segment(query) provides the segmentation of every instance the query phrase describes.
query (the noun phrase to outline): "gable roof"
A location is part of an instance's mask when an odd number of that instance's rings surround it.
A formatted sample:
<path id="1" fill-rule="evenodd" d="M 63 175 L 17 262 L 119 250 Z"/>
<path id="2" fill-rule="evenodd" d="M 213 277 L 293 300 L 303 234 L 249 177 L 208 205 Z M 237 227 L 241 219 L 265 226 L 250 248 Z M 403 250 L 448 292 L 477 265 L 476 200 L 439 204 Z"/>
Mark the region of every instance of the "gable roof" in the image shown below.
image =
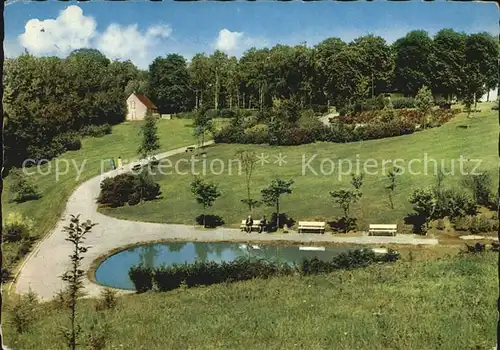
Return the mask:
<path id="1" fill-rule="evenodd" d="M 142 94 L 135 94 L 135 95 L 141 102 L 144 105 L 149 109 L 157 109 L 157 108 L 151 101 L 148 97 Z"/>

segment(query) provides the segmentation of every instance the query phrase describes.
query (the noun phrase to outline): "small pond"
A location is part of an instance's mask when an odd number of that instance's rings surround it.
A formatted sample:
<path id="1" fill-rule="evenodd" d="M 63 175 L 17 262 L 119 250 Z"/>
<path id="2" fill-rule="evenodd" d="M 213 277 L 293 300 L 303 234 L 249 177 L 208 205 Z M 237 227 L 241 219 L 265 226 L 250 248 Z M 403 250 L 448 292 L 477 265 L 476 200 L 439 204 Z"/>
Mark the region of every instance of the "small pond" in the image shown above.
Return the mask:
<path id="1" fill-rule="evenodd" d="M 135 290 L 128 276 L 129 268 L 140 263 L 152 268 L 165 265 L 188 263 L 193 263 L 197 260 L 202 261 L 213 261 L 217 262 L 230 261 L 242 256 L 271 259 L 275 259 L 292 264 L 299 263 L 302 259 L 316 257 L 322 260 L 328 260 L 341 253 L 350 250 L 346 248 L 283 246 L 255 244 L 213 242 L 174 242 L 168 243 L 139 246 L 128 249 L 111 256 L 101 263 L 95 274 L 95 278 L 100 284 L 120 289 Z"/>

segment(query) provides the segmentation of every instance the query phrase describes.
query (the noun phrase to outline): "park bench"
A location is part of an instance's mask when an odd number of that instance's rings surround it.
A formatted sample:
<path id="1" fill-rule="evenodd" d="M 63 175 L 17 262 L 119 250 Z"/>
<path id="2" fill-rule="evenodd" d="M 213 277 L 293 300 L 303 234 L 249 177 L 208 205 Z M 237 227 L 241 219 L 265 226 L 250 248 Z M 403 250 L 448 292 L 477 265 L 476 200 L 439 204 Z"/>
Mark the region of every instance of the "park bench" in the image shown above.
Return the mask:
<path id="1" fill-rule="evenodd" d="M 186 148 L 185 152 L 191 152 L 196 148 L 194 146 L 190 146 Z"/>
<path id="2" fill-rule="evenodd" d="M 253 219 L 252 230 L 257 230 L 257 232 L 260 228 L 260 219 Z M 245 219 L 243 220 L 242 221 L 240 227 L 240 228 L 243 232 L 246 228 L 246 219 Z"/>
<path id="3" fill-rule="evenodd" d="M 382 233 L 389 233 L 394 236 L 396 235 L 397 229 L 397 224 L 370 224 L 369 227 L 369 235 L 372 235 Z"/>
<path id="4" fill-rule="evenodd" d="M 305 230 L 319 231 L 322 235 L 325 231 L 326 222 L 315 222 L 303 221 L 299 221 L 298 224 L 298 232 L 301 233 Z"/>

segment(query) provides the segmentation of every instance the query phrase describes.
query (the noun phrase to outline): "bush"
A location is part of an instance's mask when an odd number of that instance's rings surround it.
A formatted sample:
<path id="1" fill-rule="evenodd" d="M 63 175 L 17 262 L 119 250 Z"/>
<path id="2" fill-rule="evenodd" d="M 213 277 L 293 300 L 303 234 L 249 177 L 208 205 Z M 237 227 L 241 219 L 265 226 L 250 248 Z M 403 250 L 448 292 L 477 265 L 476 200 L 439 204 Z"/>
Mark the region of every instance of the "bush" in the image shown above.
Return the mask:
<path id="1" fill-rule="evenodd" d="M 196 111 L 192 111 L 190 112 L 183 112 L 175 113 L 172 117 L 172 118 L 179 119 L 195 119 L 196 113 Z"/>
<path id="2" fill-rule="evenodd" d="M 198 225 L 205 225 L 205 227 L 209 228 L 213 228 L 224 225 L 224 221 L 221 216 L 210 214 L 199 214 L 195 219 Z"/>
<path id="3" fill-rule="evenodd" d="M 416 102 L 414 98 L 410 97 L 402 97 L 394 99 L 391 100 L 394 109 L 416 108 Z"/>
<path id="4" fill-rule="evenodd" d="M 151 268 L 140 265 L 132 266 L 129 271 L 129 279 L 133 282 L 135 289 L 138 293 L 142 293 L 151 290 L 153 287 L 153 271 Z"/>
<path id="5" fill-rule="evenodd" d="M 110 134 L 112 133 L 112 129 L 111 125 L 106 123 L 107 124 L 99 125 L 85 125 L 85 126 L 81 128 L 79 132 L 81 136 L 86 137 L 86 136 L 95 137 L 101 137 L 105 135 Z"/>
<path id="6" fill-rule="evenodd" d="M 87 337 L 88 345 L 90 349 L 95 350 L 102 350 L 106 348 L 107 340 L 110 336 L 111 329 L 110 325 L 103 316 L 100 317 L 98 316 L 93 318 Z"/>
<path id="7" fill-rule="evenodd" d="M 75 133 L 65 133 L 55 137 L 52 142 L 55 146 L 55 148 L 64 150 L 64 151 L 68 150 L 72 151 L 81 149 L 81 141 L 79 136 Z"/>
<path id="8" fill-rule="evenodd" d="M 237 115 L 235 114 L 238 112 L 233 109 L 221 109 L 218 114 L 218 117 L 223 118 L 233 118 Z"/>
<path id="9" fill-rule="evenodd" d="M 475 215 L 477 211 L 477 206 L 473 198 L 462 191 L 458 189 L 446 189 L 441 191 L 436 190 L 436 194 L 437 202 L 434 216 L 437 218 L 441 218 L 448 217 L 452 219 L 469 215 Z"/>
<path id="10" fill-rule="evenodd" d="M 104 179 L 101 183 L 101 191 L 97 201 L 98 203 L 112 207 L 117 207 L 122 206 L 126 203 L 133 205 L 137 204 L 142 200 L 155 200 L 160 193 L 160 185 L 156 183 L 146 174 L 142 173 L 138 175 L 128 174 L 121 174 L 115 177 Z"/>
<path id="11" fill-rule="evenodd" d="M 267 126 L 268 125 L 258 124 L 250 128 L 247 128 L 244 132 L 244 137 L 242 137 L 242 141 L 244 141 L 244 143 L 253 144 L 265 144 L 268 142 L 269 138 L 269 130 Z"/>
<path id="12" fill-rule="evenodd" d="M 312 111 L 316 114 L 324 114 L 328 113 L 328 106 L 326 105 L 312 104 L 311 107 Z"/>
<path id="13" fill-rule="evenodd" d="M 41 197 L 39 193 L 36 185 L 29 180 L 23 170 L 16 168 L 12 168 L 9 173 L 10 180 L 9 184 L 10 200 L 14 202 L 21 203 L 26 201 L 39 199 Z"/>
<path id="14" fill-rule="evenodd" d="M 209 119 L 213 119 L 219 117 L 220 113 L 220 110 L 210 109 L 209 108 L 206 112 L 205 117 Z"/>
<path id="15" fill-rule="evenodd" d="M 452 223 L 456 231 L 468 231 L 470 226 L 471 218 L 467 216 L 468 217 L 458 217 L 452 220 Z"/>
<path id="16" fill-rule="evenodd" d="M 117 292 L 117 291 L 110 288 L 105 288 L 101 291 L 100 295 L 101 297 L 98 301 L 97 299 L 96 307 L 96 311 L 115 309 L 118 303 Z"/>
<path id="17" fill-rule="evenodd" d="M 38 313 L 39 302 L 36 294 L 30 290 L 28 294 L 24 295 L 16 296 L 13 302 L 10 307 L 11 321 L 14 327 L 18 333 L 22 333 L 26 332 L 36 319 L 36 316 Z"/>
<path id="18" fill-rule="evenodd" d="M 493 231 L 493 226 L 490 220 L 486 217 L 482 215 L 478 215 L 480 216 L 475 216 L 471 218 L 469 225 L 469 231 L 472 233 L 485 233 Z"/>
<path id="19" fill-rule="evenodd" d="M 28 240 L 33 232 L 34 226 L 34 222 L 29 218 L 24 216 L 20 213 L 16 212 L 12 212 L 7 215 L 3 228 L 3 240 L 6 242 L 14 242 L 22 240 Z"/>
<path id="20" fill-rule="evenodd" d="M 153 270 L 140 266 L 133 266 L 129 271 L 129 275 L 137 291 L 140 292 L 152 289 L 153 283 L 157 291 L 167 291 L 175 289 L 184 284 L 189 287 L 219 283 L 225 283 L 248 280 L 255 278 L 267 279 L 276 276 L 289 276 L 296 272 L 306 275 L 328 272 L 339 269 L 347 269 L 363 267 L 375 262 L 392 262 L 398 260 L 399 254 L 391 249 L 388 254 L 378 256 L 371 250 L 354 250 L 335 257 L 329 262 L 320 261 L 316 258 L 303 260 L 298 269 L 279 261 L 242 257 L 230 262 L 223 262 L 219 263 L 207 261 L 198 261 L 193 264 L 177 264 L 170 266 L 162 266 Z M 153 280 L 151 283 L 151 275 Z"/>
<path id="21" fill-rule="evenodd" d="M 482 205 L 487 207 L 492 205 L 495 201 L 494 195 L 493 195 L 491 190 L 492 186 L 492 179 L 489 173 L 483 171 L 483 173 L 471 175 L 467 175 L 464 180 L 464 185 L 472 190 L 474 198 L 479 205 Z"/>

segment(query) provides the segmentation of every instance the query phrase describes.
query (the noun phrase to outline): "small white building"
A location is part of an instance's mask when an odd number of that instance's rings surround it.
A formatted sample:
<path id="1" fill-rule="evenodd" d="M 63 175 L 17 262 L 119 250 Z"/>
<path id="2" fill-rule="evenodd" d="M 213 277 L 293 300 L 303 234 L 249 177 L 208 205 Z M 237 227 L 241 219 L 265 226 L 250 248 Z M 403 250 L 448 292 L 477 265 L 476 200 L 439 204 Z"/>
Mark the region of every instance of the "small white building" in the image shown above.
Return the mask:
<path id="1" fill-rule="evenodd" d="M 153 115 L 159 116 L 158 112 L 158 108 L 154 105 L 148 97 L 142 94 L 132 93 L 127 99 L 127 112 L 126 119 L 127 121 L 144 120 L 146 114 L 149 110 Z"/>
<path id="2" fill-rule="evenodd" d="M 482 102 L 495 101 L 498 99 L 498 88 L 495 88 L 495 89 L 488 91 L 490 92 L 485 94 L 478 100 Z"/>

